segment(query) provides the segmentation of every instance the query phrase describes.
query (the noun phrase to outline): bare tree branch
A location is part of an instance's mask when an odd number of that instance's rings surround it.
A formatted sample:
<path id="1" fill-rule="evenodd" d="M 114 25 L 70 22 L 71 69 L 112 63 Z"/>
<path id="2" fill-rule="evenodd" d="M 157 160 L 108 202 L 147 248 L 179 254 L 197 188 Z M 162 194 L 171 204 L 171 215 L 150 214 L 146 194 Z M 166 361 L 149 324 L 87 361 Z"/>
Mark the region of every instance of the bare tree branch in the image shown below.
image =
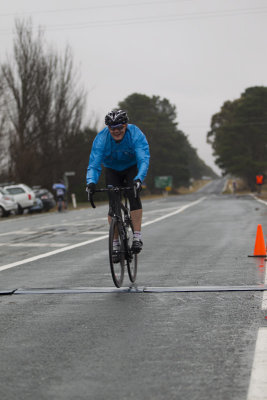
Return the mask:
<path id="1" fill-rule="evenodd" d="M 34 35 L 31 20 L 22 21 L 16 20 L 15 26 L 14 55 L 12 62 L 8 61 L 0 67 L 2 98 L 1 118 L 5 121 L 4 128 L 0 125 L 2 132 L 9 141 L 9 150 L 12 179 L 25 182 L 30 184 L 42 182 L 48 184 L 65 171 L 66 162 L 64 153 L 69 143 L 69 139 L 79 133 L 82 121 L 85 101 L 85 93 L 77 87 L 78 78 L 74 72 L 72 54 L 70 48 L 66 48 L 64 55 L 60 57 L 53 51 L 45 48 L 43 35 L 40 30 Z"/>

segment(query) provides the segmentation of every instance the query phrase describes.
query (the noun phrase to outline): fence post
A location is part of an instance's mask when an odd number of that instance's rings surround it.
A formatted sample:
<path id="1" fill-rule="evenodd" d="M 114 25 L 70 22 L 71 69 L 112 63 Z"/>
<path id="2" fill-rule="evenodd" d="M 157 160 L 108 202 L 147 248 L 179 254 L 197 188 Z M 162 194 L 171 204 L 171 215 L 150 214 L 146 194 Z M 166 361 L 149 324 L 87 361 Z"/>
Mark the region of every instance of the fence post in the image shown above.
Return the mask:
<path id="1" fill-rule="evenodd" d="M 73 208 L 77 208 L 76 197 L 74 193 L 72 193 L 71 196 L 72 200 Z"/>

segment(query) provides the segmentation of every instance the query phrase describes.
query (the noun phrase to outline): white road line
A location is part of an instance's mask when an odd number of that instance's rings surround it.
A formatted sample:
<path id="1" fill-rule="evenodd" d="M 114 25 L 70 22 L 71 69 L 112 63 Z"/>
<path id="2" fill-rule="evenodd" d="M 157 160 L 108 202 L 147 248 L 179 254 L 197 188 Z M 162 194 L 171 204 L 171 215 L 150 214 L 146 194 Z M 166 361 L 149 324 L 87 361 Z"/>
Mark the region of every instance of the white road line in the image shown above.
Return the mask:
<path id="1" fill-rule="evenodd" d="M 44 258 L 58 254 L 67 251 L 83 246 L 108 238 L 108 234 L 103 236 L 72 245 L 59 249 L 49 252 L 35 256 L 19 261 L 4 265 L 0 267 L 0 271 L 6 270 L 15 267 Z M 142 225 L 143 226 L 147 226 L 165 219 L 174 215 L 182 212 L 189 208 L 198 204 L 206 198 L 207 197 L 203 197 L 198 200 L 188 204 L 181 207 L 175 211 L 158 218 L 157 218 Z"/>
<path id="2" fill-rule="evenodd" d="M 2 233 L 0 233 L 0 237 L 1 236 L 15 235 L 13 234 L 18 235 L 35 234 L 39 232 L 35 231 L 21 230 L 19 231 L 13 231 Z"/>
<path id="3" fill-rule="evenodd" d="M 258 198 L 256 195 L 252 194 L 250 195 L 257 201 L 267 206 L 267 202 L 263 200 Z"/>
<path id="4" fill-rule="evenodd" d="M 263 295 L 262 308 L 263 310 L 267 310 L 267 294 L 265 291 Z M 258 198 L 256 195 L 252 194 L 250 195 L 257 201 L 267 206 L 267 202 L 263 200 Z M 265 275 L 265 284 L 267 284 L 267 275 Z M 267 396 L 266 394 L 266 398 L 267 400 Z M 266 373 L 267 375 L 267 370 Z"/>
<path id="5" fill-rule="evenodd" d="M 167 208 L 157 209 L 146 211 L 146 214 L 150 214 L 162 212 L 174 210 L 177 210 L 177 206 L 175 207 L 171 207 Z"/>
<path id="6" fill-rule="evenodd" d="M 267 400 L 267 327 L 261 327 L 258 331 L 258 335 L 257 337 L 253 364 L 251 373 L 250 382 L 247 400 Z M 265 290 L 263 294 L 262 306 L 262 310 L 267 310 L 267 293 Z M 267 275 L 265 271 L 265 286 L 267 283 Z"/>
<path id="7" fill-rule="evenodd" d="M 8 242 L 4 243 L 0 243 L 1 248 L 2 247 L 7 247 L 5 246 L 12 247 L 30 247 L 28 248 L 35 247 L 64 247 L 70 245 L 67 243 L 51 243 L 29 242 L 11 243 Z"/>
<path id="8" fill-rule="evenodd" d="M 88 224 L 88 222 L 83 220 L 78 220 L 80 221 L 72 222 L 65 222 L 57 224 L 47 226 L 50 228 L 61 226 L 83 226 L 87 224 Z M 90 223 L 94 222 L 103 221 L 107 221 L 107 215 L 106 217 L 92 218 L 87 217 L 90 221 Z"/>
<path id="9" fill-rule="evenodd" d="M 267 327 L 262 327 L 258 329 L 258 334 L 256 344 L 252 369 L 249 388 L 247 400 L 267 400 Z M 267 294 L 265 291 L 263 294 L 262 306 L 262 310 L 267 310 Z M 267 206 L 267 202 L 263 200 L 252 194 L 250 195 L 257 201 Z M 265 273 L 265 285 L 267 282 L 267 276 Z"/>
<path id="10" fill-rule="evenodd" d="M 87 235 L 92 235 L 90 234 L 94 235 L 103 234 L 108 234 L 108 231 L 87 231 L 83 232 L 80 232 L 80 234 Z"/>
<path id="11" fill-rule="evenodd" d="M 6 270 L 11 268 L 31 262 L 44 258 L 55 255 L 59 253 L 71 250 L 82 246 L 102 240 L 108 238 L 108 234 L 100 237 L 83 242 L 72 245 L 59 249 L 49 252 L 35 256 L 16 262 L 11 263 L 0 267 L 0 271 Z"/>
<path id="12" fill-rule="evenodd" d="M 183 206 L 177 210 L 170 213 L 157 218 L 151 221 L 145 222 L 147 223 L 142 224 L 142 227 L 144 227 L 152 224 L 156 222 L 158 222 L 174 215 L 178 214 L 182 212 L 188 208 L 189 208 L 197 204 L 198 204 L 203 201 L 206 197 L 203 197 L 196 201 Z"/>
<path id="13" fill-rule="evenodd" d="M 267 292 L 265 292 L 263 293 L 262 308 L 263 310 L 267 310 Z M 265 271 L 265 286 L 267 283 L 267 275 Z M 267 372 L 266 370 L 266 374 L 267 376 Z"/>
<path id="14" fill-rule="evenodd" d="M 252 370 L 250 383 L 247 400 L 267 400 L 267 328 L 260 328 L 258 332 L 254 360 Z"/>

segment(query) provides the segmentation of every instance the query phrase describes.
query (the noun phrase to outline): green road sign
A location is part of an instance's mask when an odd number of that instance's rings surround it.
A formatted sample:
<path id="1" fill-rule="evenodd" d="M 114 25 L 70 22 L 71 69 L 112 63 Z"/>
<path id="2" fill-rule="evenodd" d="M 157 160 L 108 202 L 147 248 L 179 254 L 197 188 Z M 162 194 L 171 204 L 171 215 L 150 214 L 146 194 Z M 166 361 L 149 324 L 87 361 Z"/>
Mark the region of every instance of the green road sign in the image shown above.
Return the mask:
<path id="1" fill-rule="evenodd" d="M 172 187 L 172 176 L 156 176 L 155 179 L 155 187 L 161 189 L 165 189 L 167 187 Z"/>

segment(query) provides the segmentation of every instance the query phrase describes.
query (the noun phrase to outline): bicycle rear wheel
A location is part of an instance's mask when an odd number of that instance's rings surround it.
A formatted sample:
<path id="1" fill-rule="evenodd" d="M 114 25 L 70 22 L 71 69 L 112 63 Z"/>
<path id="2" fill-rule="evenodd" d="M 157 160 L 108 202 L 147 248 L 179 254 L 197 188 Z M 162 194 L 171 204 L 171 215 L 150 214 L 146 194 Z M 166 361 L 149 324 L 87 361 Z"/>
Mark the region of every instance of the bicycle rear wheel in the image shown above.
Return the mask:
<path id="1" fill-rule="evenodd" d="M 127 266 L 129 278 L 132 283 L 134 283 L 136 279 L 137 275 L 137 272 L 138 258 L 137 254 L 133 254 L 131 251 L 131 257 L 127 259 Z M 127 223 L 128 226 L 126 226 L 128 243 L 128 248 L 131 249 L 133 241 L 133 237 L 134 231 L 133 226 L 131 220 L 128 225 Z"/>
<path id="2" fill-rule="evenodd" d="M 113 241 L 117 232 L 119 232 L 118 225 L 118 221 L 114 218 L 113 218 L 110 225 L 109 236 L 109 257 L 111 273 L 113 281 L 116 287 L 120 288 L 123 282 L 125 266 L 125 256 L 124 245 L 122 240 L 119 233 L 118 239 L 120 244 L 120 247 L 118 251 L 114 252 L 113 249 Z M 115 258 L 119 258 L 119 262 L 115 262 Z"/>

